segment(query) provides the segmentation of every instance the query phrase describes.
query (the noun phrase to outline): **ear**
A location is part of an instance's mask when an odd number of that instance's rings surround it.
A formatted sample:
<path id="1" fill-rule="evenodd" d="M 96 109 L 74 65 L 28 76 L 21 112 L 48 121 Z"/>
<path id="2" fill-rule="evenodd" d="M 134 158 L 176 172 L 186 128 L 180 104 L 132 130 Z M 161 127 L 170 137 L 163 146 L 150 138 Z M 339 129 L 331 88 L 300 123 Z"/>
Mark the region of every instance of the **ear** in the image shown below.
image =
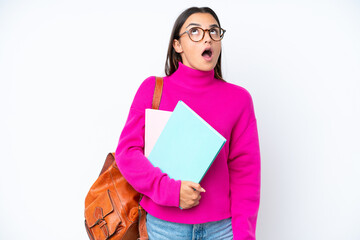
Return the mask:
<path id="1" fill-rule="evenodd" d="M 182 53 L 183 51 L 182 47 L 180 43 L 177 39 L 174 39 L 173 44 L 173 46 L 176 52 L 178 53 Z"/>

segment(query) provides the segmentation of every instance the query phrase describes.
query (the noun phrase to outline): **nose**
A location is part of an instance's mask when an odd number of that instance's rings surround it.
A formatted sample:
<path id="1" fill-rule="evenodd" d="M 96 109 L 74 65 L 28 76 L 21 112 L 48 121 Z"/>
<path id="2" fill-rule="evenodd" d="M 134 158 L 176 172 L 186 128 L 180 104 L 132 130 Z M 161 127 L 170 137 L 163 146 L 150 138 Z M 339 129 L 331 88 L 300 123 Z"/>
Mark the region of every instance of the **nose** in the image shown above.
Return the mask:
<path id="1" fill-rule="evenodd" d="M 212 40 L 210 36 L 210 31 L 211 30 L 207 29 L 205 30 L 204 31 L 204 38 L 205 42 L 210 42 Z"/>

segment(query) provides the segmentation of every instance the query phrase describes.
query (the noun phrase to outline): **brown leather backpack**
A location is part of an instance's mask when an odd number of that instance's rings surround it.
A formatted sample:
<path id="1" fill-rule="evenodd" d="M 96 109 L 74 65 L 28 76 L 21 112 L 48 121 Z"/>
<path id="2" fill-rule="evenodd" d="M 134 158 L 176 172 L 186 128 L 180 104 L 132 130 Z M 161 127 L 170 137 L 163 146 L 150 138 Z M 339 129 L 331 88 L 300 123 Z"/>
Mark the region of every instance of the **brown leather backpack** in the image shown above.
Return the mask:
<path id="1" fill-rule="evenodd" d="M 85 225 L 88 235 L 91 240 L 102 240 L 106 239 L 117 240 L 144 240 L 148 239 L 146 227 L 146 212 L 139 204 L 142 194 L 138 193 L 126 180 L 122 175 L 115 162 L 114 153 L 109 153 L 106 159 L 100 174 L 98 178 L 91 187 L 85 199 Z M 152 104 L 152 109 L 159 109 L 160 102 L 162 93 L 163 81 L 162 77 L 156 77 L 156 81 Z"/>

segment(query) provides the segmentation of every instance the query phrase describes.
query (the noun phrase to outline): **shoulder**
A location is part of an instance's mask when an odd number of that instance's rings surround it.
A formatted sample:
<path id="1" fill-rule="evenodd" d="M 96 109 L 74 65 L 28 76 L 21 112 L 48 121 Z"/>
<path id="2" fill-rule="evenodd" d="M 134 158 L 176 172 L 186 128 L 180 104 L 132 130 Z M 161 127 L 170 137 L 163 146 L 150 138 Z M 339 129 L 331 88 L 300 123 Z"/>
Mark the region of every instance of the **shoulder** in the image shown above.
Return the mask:
<path id="1" fill-rule="evenodd" d="M 140 84 L 137 91 L 143 92 L 147 92 L 151 90 L 152 89 L 154 89 L 155 85 L 155 81 L 156 77 L 154 76 L 150 76 L 146 78 L 140 83 Z"/>
<path id="2" fill-rule="evenodd" d="M 228 105 L 231 106 L 234 111 L 237 119 L 239 120 L 239 123 L 244 123 L 248 124 L 254 119 L 256 119 L 255 114 L 254 106 L 252 96 L 248 90 L 246 88 L 233 83 L 225 82 L 223 84 L 225 88 L 228 93 L 229 97 L 227 97 L 228 101 Z"/>
<path id="3" fill-rule="evenodd" d="M 153 96 L 155 86 L 156 76 L 149 76 L 142 81 L 136 91 L 133 102 L 131 107 L 133 108 L 140 109 L 151 108 L 151 104 Z"/>
<path id="4" fill-rule="evenodd" d="M 239 104 L 239 106 L 247 106 L 251 105 L 252 108 L 252 97 L 250 93 L 246 88 L 239 85 L 222 80 L 219 80 L 223 90 L 226 95 L 228 95 L 235 104 Z"/>

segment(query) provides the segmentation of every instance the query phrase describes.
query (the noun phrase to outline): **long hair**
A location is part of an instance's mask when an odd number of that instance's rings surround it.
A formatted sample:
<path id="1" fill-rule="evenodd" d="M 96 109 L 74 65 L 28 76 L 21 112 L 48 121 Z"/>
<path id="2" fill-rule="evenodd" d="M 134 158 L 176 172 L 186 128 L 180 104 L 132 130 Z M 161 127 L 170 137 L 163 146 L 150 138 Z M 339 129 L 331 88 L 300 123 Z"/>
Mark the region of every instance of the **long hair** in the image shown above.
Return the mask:
<path id="1" fill-rule="evenodd" d="M 169 43 L 168 48 L 167 56 L 165 66 L 165 74 L 168 76 L 175 72 L 178 68 L 178 61 L 182 62 L 181 55 L 175 51 L 173 47 L 173 43 L 174 39 L 179 39 L 179 32 L 181 28 L 189 16 L 195 13 L 210 13 L 215 19 L 221 28 L 220 22 L 215 12 L 211 8 L 207 7 L 200 7 L 202 8 L 194 7 L 190 7 L 181 13 L 176 20 L 173 27 Z M 214 76 L 215 78 L 223 80 L 222 76 L 221 63 L 221 51 L 216 65 L 214 69 Z"/>

